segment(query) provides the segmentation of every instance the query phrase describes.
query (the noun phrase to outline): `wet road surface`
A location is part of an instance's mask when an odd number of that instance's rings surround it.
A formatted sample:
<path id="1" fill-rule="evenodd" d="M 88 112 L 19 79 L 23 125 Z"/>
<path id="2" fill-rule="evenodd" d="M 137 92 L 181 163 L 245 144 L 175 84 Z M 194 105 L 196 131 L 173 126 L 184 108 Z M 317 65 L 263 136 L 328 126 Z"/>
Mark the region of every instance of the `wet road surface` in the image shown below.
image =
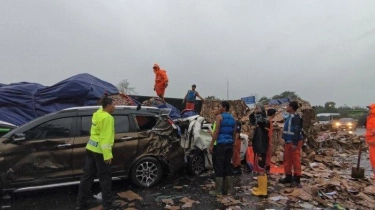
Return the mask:
<path id="1" fill-rule="evenodd" d="M 164 177 L 163 181 L 158 185 L 149 189 L 144 189 L 138 188 L 126 181 L 113 181 L 113 191 L 116 193 L 124 192 L 130 190 L 140 195 L 143 199 L 142 201 L 128 202 L 136 209 L 165 209 L 165 204 L 161 202 L 161 198 L 174 198 L 176 206 L 184 204 L 176 201 L 182 199 L 177 197 L 187 197 L 193 200 L 201 202 L 198 204 L 194 204 L 192 208 L 185 208 L 188 209 L 205 210 L 216 209 L 226 209 L 226 207 L 218 201 L 216 197 L 209 195 L 208 190 L 201 187 L 211 182 L 214 178 L 213 173 L 207 172 L 202 176 L 194 176 L 186 175 L 186 171 L 182 171 L 172 176 Z M 13 194 L 10 199 L 0 199 L 0 209 L 10 209 L 47 210 L 51 209 L 62 210 L 74 209 L 78 190 L 78 186 L 71 186 L 52 189 Z M 250 194 L 251 187 L 257 185 L 255 181 L 251 172 L 250 174 L 244 166 L 243 168 L 244 172 L 242 175 L 234 177 L 234 186 L 237 187 L 237 193 L 234 198 L 246 204 L 246 206 L 241 206 L 241 209 L 288 209 L 288 207 L 279 207 L 273 208 L 265 199 L 252 196 Z M 362 161 L 361 165 L 367 169 L 365 174 L 370 175 L 368 153 L 362 154 Z M 95 195 L 101 191 L 97 182 L 93 187 L 91 195 Z M 100 201 L 93 198 L 91 207 L 95 207 L 100 205 Z M 357 129 L 356 134 L 363 135 L 366 129 Z M 349 158 L 354 164 L 357 160 L 355 154 Z M 238 190 L 242 186 L 249 186 L 248 190 Z M 183 189 L 175 189 L 174 186 L 179 186 Z M 275 182 L 278 176 L 273 178 Z M 273 186 L 269 186 L 272 192 Z"/>
<path id="2" fill-rule="evenodd" d="M 177 206 L 184 204 L 176 202 L 183 197 L 187 197 L 193 200 L 201 202 L 198 204 L 194 204 L 192 208 L 185 208 L 188 209 L 205 210 L 214 209 L 226 209 L 224 205 L 217 201 L 217 197 L 209 195 L 208 189 L 202 189 L 202 186 L 210 183 L 213 179 L 213 174 L 208 172 L 202 176 L 194 176 L 184 175 L 184 172 L 169 177 L 165 177 L 163 181 L 159 185 L 149 189 L 144 189 L 138 188 L 126 181 L 113 181 L 113 190 L 117 193 L 131 190 L 141 196 L 144 200 L 134 202 L 134 208 L 139 209 L 165 209 L 165 204 L 161 202 L 162 198 L 182 197 L 174 200 Z M 28 192 L 13 194 L 10 200 L 1 200 L 1 205 L 2 209 L 24 209 L 37 210 L 41 209 L 45 210 L 50 209 L 63 210 L 75 208 L 75 203 L 78 190 L 78 186 L 71 186 L 32 192 Z M 255 197 L 250 195 L 250 191 L 244 192 L 240 192 L 237 187 L 238 196 L 232 196 L 237 199 L 245 201 L 249 204 L 246 208 L 242 207 L 241 209 L 265 209 L 268 205 L 264 199 Z M 234 187 L 247 186 L 255 186 L 256 182 L 252 177 L 251 173 L 246 172 L 241 175 L 234 178 Z M 98 184 L 94 184 L 92 194 L 95 195 L 100 192 L 100 188 Z M 93 198 L 91 207 L 95 207 L 100 205 L 100 201 Z M 183 189 L 175 189 L 174 186 L 179 186 Z"/>

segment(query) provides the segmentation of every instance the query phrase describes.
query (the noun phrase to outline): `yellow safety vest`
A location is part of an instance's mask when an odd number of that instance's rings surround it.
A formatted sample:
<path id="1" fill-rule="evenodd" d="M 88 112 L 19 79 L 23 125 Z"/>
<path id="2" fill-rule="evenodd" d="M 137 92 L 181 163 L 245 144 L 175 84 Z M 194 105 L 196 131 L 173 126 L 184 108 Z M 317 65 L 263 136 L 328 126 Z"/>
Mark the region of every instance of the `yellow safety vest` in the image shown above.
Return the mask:
<path id="1" fill-rule="evenodd" d="M 104 160 L 108 160 L 113 158 L 112 151 L 112 147 L 114 143 L 114 132 L 115 134 L 114 125 L 114 118 L 107 112 L 101 108 L 95 112 L 92 117 L 92 122 L 90 134 L 90 139 L 85 148 L 93 152 L 103 154 Z"/>

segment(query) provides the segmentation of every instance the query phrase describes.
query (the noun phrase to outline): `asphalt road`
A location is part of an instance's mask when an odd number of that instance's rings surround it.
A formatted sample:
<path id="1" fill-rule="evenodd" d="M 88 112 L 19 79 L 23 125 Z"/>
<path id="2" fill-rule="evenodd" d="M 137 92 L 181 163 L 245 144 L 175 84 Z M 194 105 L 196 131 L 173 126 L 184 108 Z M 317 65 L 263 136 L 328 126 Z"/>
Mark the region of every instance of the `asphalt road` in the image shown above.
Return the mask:
<path id="1" fill-rule="evenodd" d="M 193 176 L 185 175 L 183 171 L 173 176 L 167 177 L 157 186 L 149 189 L 142 189 L 138 188 L 126 181 L 114 181 L 113 186 L 114 192 L 118 193 L 130 190 L 140 195 L 144 200 L 133 202 L 136 209 L 165 209 L 165 205 L 159 200 L 163 198 L 175 198 L 176 205 L 183 205 L 177 201 L 183 197 L 187 197 L 193 200 L 201 202 L 198 204 L 194 204 L 192 208 L 185 208 L 188 209 L 200 210 L 221 209 L 226 209 L 224 205 L 217 201 L 216 197 L 209 195 L 208 189 L 202 189 L 202 186 L 208 184 L 213 178 L 213 174 L 206 174 L 206 176 Z M 74 209 L 78 188 L 78 186 L 71 186 L 39 191 L 20 193 L 12 195 L 11 199 L 6 200 L 2 199 L 1 204 L 2 209 L 43 210 L 52 209 L 61 210 Z M 248 209 L 262 209 L 269 208 L 268 203 L 262 202 L 264 199 L 252 196 L 247 193 L 243 193 L 233 197 L 240 199 L 245 199 L 248 203 Z M 256 181 L 252 179 L 252 173 L 245 173 L 234 178 L 235 187 L 255 185 Z M 93 195 L 96 195 L 100 190 L 98 184 L 93 185 Z M 95 207 L 100 205 L 100 201 L 93 198 L 91 207 Z M 183 189 L 175 189 L 174 186 L 179 186 Z"/>

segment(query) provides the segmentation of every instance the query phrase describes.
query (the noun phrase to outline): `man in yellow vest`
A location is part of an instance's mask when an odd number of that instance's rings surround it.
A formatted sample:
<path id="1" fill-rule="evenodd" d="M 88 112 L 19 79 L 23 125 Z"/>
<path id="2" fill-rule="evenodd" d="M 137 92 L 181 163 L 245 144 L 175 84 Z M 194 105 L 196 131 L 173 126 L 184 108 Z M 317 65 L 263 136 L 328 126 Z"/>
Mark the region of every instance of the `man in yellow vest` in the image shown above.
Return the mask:
<path id="1" fill-rule="evenodd" d="M 90 190 L 96 174 L 98 174 L 102 194 L 103 210 L 115 209 L 120 208 L 121 204 L 113 202 L 112 186 L 111 163 L 113 158 L 112 149 L 114 142 L 114 119 L 111 115 L 115 109 L 112 98 L 104 98 L 102 101 L 102 107 L 93 114 L 90 134 L 90 138 L 86 146 L 86 157 L 84 169 L 84 173 L 81 179 L 80 183 L 76 210 L 86 209 L 88 206 L 88 199 Z"/>

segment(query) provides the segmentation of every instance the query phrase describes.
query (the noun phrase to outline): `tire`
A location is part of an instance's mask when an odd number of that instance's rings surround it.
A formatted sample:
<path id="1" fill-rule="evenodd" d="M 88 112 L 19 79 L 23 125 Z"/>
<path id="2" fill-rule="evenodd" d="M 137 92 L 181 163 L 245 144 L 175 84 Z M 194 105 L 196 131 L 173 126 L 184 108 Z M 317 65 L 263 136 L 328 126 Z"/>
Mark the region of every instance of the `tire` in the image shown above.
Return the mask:
<path id="1" fill-rule="evenodd" d="M 203 154 L 204 153 L 198 152 L 195 153 L 190 155 L 188 162 L 188 170 L 190 174 L 194 175 L 198 175 L 202 174 L 205 170 L 205 162 Z"/>
<path id="2" fill-rule="evenodd" d="M 131 170 L 131 181 L 137 186 L 143 188 L 148 188 L 158 184 L 162 176 L 162 168 L 160 162 L 156 159 L 152 157 L 144 157 L 137 161 L 133 166 Z"/>

